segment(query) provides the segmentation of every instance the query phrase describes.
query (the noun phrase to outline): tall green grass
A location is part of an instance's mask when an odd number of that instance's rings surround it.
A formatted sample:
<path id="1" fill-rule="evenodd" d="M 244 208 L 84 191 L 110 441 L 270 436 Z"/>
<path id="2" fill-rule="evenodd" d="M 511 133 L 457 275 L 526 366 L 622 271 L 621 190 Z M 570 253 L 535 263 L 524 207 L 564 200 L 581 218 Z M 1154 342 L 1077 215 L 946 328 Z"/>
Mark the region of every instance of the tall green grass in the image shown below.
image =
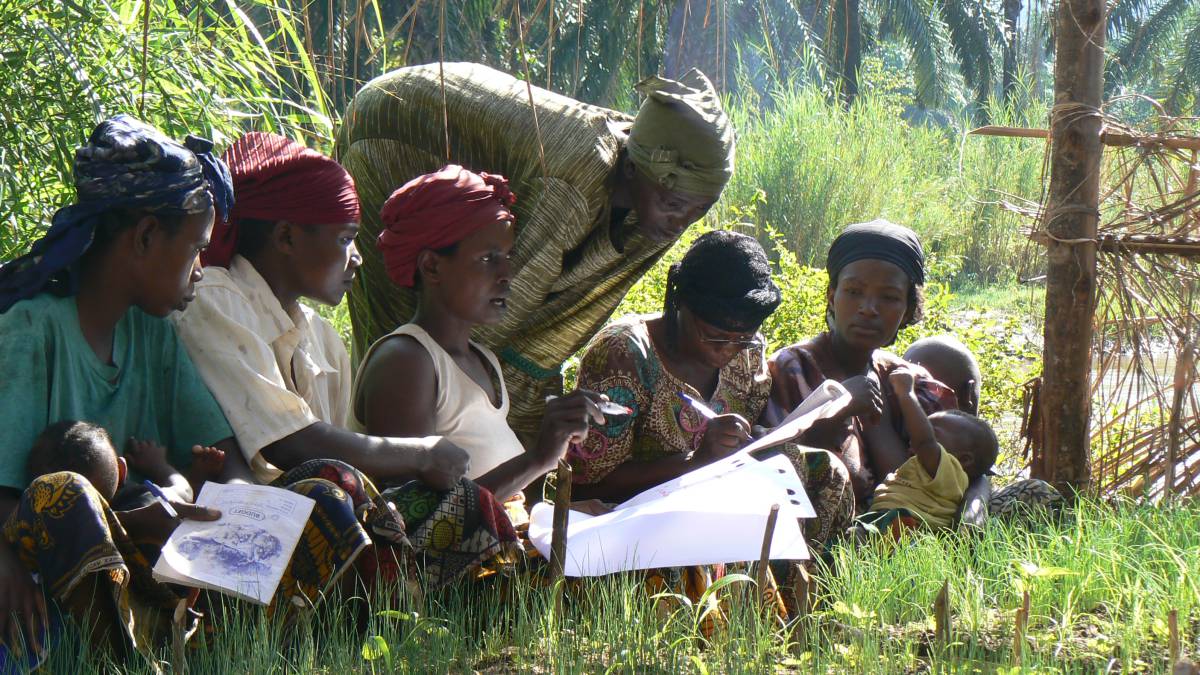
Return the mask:
<path id="1" fill-rule="evenodd" d="M 582 580 L 569 592 L 563 617 L 553 616 L 551 589 L 530 587 L 520 575 L 509 582 L 467 583 L 420 601 L 383 592 L 369 597 L 332 597 L 307 619 L 285 630 L 255 609 L 239 605 L 215 620 L 220 629 L 188 651 L 192 673 L 280 672 L 351 673 L 432 672 L 638 672 L 673 673 L 854 672 L 1006 672 L 1018 665 L 1013 656 L 1014 616 L 1024 590 L 1031 594 L 1031 615 L 1018 671 L 1060 673 L 1167 672 L 1167 614 L 1176 609 L 1184 657 L 1200 652 L 1200 556 L 1200 511 L 1184 506 L 1158 507 L 1085 501 L 1063 519 L 1013 523 L 994 521 L 976 536 L 915 533 L 896 545 L 843 543 L 834 548 L 832 566 L 818 573 L 816 606 L 802 633 L 765 615 L 747 598 L 751 582 L 738 579 L 715 591 L 729 613 L 727 626 L 707 641 L 697 631 L 697 608 L 676 603 L 660 608 L 632 574 Z M 103 672 L 106 666 L 73 637 L 55 651 L 48 672 Z M 948 582 L 952 619 L 951 641 L 943 645 L 933 641 L 932 604 L 942 582 Z M 150 672 L 137 662 L 117 665 L 132 672 Z"/>
<path id="2" fill-rule="evenodd" d="M 816 85 L 781 88 L 767 101 L 750 98 L 730 103 L 730 112 L 739 133 L 735 173 L 716 214 L 718 219 L 749 222 L 761 229 L 771 227 L 804 264 L 820 265 L 831 240 L 848 224 L 882 217 L 914 228 L 929 251 L 942 256 L 960 256 L 964 262 L 953 282 L 1012 280 L 1019 267 L 1012 264 L 1025 244 L 1019 218 L 999 206 L 1001 201 L 1039 200 L 1044 146 L 1036 142 L 965 135 L 966 121 L 950 121 L 944 126 L 906 121 L 888 94 L 861 96 L 849 110 L 834 102 Z M 1000 124 L 1043 125 L 1044 109 L 1033 106 L 1019 117 L 996 106 L 989 115 Z"/>

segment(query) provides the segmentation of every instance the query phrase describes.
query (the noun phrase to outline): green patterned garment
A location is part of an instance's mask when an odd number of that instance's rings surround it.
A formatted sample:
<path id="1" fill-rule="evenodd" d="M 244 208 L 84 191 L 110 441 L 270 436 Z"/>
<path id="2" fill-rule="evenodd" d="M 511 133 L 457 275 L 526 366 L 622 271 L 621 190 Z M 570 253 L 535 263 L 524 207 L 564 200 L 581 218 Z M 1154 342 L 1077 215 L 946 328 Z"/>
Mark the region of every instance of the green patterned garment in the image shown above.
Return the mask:
<path id="1" fill-rule="evenodd" d="M 633 233 L 619 251 L 611 239 L 610 185 L 632 117 L 585 104 L 536 87 L 532 89 L 545 159 L 544 173 L 526 83 L 478 64 L 445 63 L 445 91 L 450 141 L 450 160 L 469 169 L 505 175 L 517 197 L 514 278 L 506 316 L 500 325 L 480 327 L 473 337 L 499 354 L 512 403 L 509 423 L 527 445 L 538 431 L 546 395 L 561 392 L 560 364 L 603 326 L 630 287 L 656 262 L 670 244 L 654 243 Z M 447 164 L 441 85 L 438 63 L 396 70 L 365 85 L 349 106 L 338 138 L 336 156 L 355 179 L 363 210 L 359 246 L 365 261 L 349 296 L 356 359 L 374 342 L 412 318 L 418 296 L 411 290 L 397 287 L 389 280 L 375 240 L 381 228 L 378 213 L 389 194 L 409 180 Z M 631 233 L 636 220 L 632 211 L 618 227 Z"/>

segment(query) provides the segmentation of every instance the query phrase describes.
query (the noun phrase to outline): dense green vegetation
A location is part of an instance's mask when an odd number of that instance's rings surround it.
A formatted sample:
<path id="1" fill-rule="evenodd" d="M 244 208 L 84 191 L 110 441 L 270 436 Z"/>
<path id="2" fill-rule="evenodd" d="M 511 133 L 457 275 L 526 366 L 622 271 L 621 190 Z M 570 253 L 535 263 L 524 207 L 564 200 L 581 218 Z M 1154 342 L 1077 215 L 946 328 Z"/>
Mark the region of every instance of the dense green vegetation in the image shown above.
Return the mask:
<path id="1" fill-rule="evenodd" d="M 19 253 L 47 222 L 54 209 L 70 199 L 72 152 L 95 122 L 116 112 L 136 112 L 177 137 L 191 131 L 212 136 L 221 147 L 246 128 L 281 131 L 328 152 L 340 111 L 360 83 L 395 66 L 438 58 L 482 60 L 588 101 L 632 111 L 631 85 L 643 74 L 695 65 L 709 72 L 726 93 L 741 136 L 737 175 L 716 215 L 715 223 L 752 222 L 760 234 L 772 227 L 805 264 L 818 261 L 832 233 L 849 222 L 883 216 L 914 226 L 936 254 L 962 258 L 953 285 L 1013 280 L 1022 274 L 1020 223 L 999 202 L 1039 199 L 1044 145 L 1035 142 L 964 136 L 977 121 L 1043 126 L 1046 116 L 1048 10 L 1043 0 L 1032 0 L 1014 31 L 1023 49 L 1011 87 L 1001 92 L 996 72 L 1009 44 L 1001 31 L 1002 3 L 986 1 L 963 13 L 923 0 L 861 2 L 859 56 L 850 58 L 832 27 L 839 15 L 823 3 L 774 0 L 672 1 L 572 0 L 477 0 L 413 3 L 271 0 L 186 3 L 118 0 L 48 3 L 32 0 L 0 2 L 0 120 L 0 261 Z M 1112 9 L 1109 38 L 1114 50 L 1113 94 L 1135 87 L 1160 95 L 1168 110 L 1186 112 L 1194 103 L 1200 21 L 1195 3 L 1161 0 L 1120 0 Z M 855 103 L 845 104 L 846 65 L 838 59 L 854 61 Z"/>

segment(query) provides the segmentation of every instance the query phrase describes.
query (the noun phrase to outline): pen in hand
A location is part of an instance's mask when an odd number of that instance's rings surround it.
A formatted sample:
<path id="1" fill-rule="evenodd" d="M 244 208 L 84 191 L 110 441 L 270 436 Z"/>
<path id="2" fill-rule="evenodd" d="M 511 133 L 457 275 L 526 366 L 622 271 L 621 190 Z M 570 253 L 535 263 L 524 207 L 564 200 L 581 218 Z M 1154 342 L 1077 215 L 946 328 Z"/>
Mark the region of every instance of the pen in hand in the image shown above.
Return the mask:
<path id="1" fill-rule="evenodd" d="M 699 415 L 707 420 L 712 420 L 720 416 L 719 414 L 703 402 L 692 396 L 682 391 L 677 393 L 684 403 L 691 406 Z"/>
<path id="2" fill-rule="evenodd" d="M 150 480 L 143 481 L 145 486 L 150 492 L 160 503 L 169 516 L 178 519 L 179 515 L 175 508 L 171 505 L 170 501 L 161 488 Z"/>

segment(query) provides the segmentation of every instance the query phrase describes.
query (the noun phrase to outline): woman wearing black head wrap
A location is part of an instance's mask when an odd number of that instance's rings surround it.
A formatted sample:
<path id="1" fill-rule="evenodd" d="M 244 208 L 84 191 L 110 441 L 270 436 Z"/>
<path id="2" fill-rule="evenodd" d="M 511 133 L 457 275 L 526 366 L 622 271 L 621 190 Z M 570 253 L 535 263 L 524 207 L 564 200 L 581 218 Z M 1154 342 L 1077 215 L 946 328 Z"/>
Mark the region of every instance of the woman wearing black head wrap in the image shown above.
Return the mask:
<path id="1" fill-rule="evenodd" d="M 894 343 L 899 330 L 920 319 L 923 305 L 924 255 L 919 239 L 911 229 L 882 220 L 848 226 L 832 243 L 827 258 L 828 285 L 826 319 L 829 330 L 805 342 L 782 349 L 770 358 L 773 381 L 771 400 L 763 419 L 767 424 L 778 422 L 826 379 L 838 380 L 852 393 L 852 402 L 842 418 L 806 436 L 805 443 L 831 450 L 844 461 L 851 474 L 860 508 L 864 507 L 877 482 L 907 459 L 907 445 L 899 434 L 899 418 L 880 384 L 901 360 L 882 349 Z M 954 406 L 953 392 L 930 378 L 920 377 L 917 394 L 929 412 Z"/>
<path id="2" fill-rule="evenodd" d="M 748 441 L 751 427 L 765 407 L 770 389 L 760 325 L 780 303 L 781 295 L 771 278 L 771 263 L 755 238 L 727 231 L 716 231 L 700 236 L 668 276 L 662 315 L 627 317 L 603 329 L 586 348 L 579 369 L 579 387 L 605 394 L 633 411 L 629 417 L 611 418 L 605 427 L 593 427 L 586 442 L 573 455 L 575 495 L 615 502 L 734 452 Z M 818 517 L 805 522 L 809 541 L 819 549 L 832 533 L 842 530 L 852 516 L 853 501 L 846 472 L 835 470 L 830 453 L 791 453 L 790 457 L 808 486 Z M 681 392 L 701 402 L 719 415 L 709 420 L 681 398 Z"/>

